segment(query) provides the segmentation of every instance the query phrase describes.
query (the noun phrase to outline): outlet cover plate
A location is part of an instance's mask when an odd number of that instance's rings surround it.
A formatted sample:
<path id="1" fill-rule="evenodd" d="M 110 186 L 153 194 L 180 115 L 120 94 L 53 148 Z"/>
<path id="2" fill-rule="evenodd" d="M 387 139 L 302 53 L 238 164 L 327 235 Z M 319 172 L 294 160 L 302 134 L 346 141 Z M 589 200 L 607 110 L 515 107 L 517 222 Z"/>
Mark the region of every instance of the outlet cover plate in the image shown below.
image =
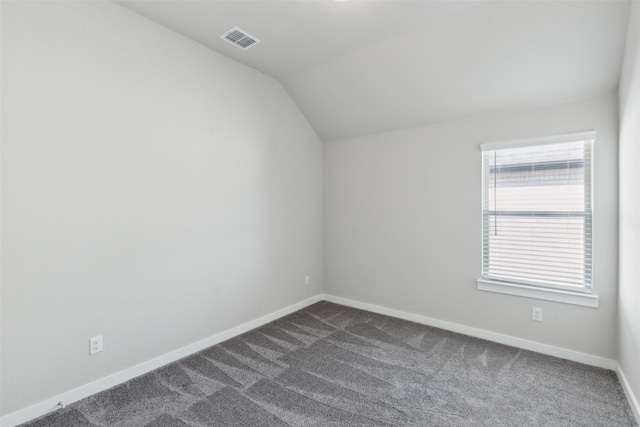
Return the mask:
<path id="1" fill-rule="evenodd" d="M 542 308 L 534 307 L 532 309 L 532 320 L 542 322 L 542 312 L 543 314 Z"/>
<path id="2" fill-rule="evenodd" d="M 102 335 L 90 338 L 90 355 L 103 351 L 103 337 Z"/>

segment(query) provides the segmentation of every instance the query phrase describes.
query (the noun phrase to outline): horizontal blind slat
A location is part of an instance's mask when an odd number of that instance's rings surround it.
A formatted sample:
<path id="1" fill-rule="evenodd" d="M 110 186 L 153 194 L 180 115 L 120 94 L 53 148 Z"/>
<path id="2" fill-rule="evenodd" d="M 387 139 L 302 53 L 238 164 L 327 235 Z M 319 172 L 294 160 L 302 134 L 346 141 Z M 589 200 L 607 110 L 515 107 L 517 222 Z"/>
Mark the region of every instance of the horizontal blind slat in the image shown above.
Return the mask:
<path id="1" fill-rule="evenodd" d="M 483 195 L 482 199 L 483 249 L 483 277 L 507 277 L 511 280 L 563 286 L 589 288 L 591 281 L 591 149 L 591 141 L 572 141 L 571 142 L 529 146 L 520 144 L 515 148 L 506 147 L 498 150 L 483 150 Z"/>

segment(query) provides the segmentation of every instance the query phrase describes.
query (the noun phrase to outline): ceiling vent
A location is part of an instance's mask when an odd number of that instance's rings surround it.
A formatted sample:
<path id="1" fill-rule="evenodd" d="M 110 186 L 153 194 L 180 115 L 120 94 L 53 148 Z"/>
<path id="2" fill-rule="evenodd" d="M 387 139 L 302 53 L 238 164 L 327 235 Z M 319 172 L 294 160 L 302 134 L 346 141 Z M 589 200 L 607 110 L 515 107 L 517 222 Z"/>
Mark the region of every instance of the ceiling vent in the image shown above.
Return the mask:
<path id="1" fill-rule="evenodd" d="M 246 50 L 255 45 L 261 41 L 250 35 L 236 26 L 221 36 L 222 39 L 234 45 L 243 50 Z"/>

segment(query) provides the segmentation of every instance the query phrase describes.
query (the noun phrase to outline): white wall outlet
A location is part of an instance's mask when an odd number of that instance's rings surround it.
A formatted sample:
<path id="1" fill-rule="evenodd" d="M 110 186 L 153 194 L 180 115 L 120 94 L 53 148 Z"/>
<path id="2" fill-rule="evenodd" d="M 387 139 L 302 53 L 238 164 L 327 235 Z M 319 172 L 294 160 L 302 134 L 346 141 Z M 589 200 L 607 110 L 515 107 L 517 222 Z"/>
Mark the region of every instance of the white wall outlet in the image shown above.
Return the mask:
<path id="1" fill-rule="evenodd" d="M 310 276 L 308 275 L 306 276 L 305 277 L 305 285 L 310 285 Z"/>
<path id="2" fill-rule="evenodd" d="M 103 351 L 103 337 L 102 335 L 90 338 L 90 355 Z"/>
<path id="3" fill-rule="evenodd" d="M 532 309 L 532 320 L 541 322 L 543 320 L 542 316 L 543 312 L 542 308 L 534 307 Z"/>

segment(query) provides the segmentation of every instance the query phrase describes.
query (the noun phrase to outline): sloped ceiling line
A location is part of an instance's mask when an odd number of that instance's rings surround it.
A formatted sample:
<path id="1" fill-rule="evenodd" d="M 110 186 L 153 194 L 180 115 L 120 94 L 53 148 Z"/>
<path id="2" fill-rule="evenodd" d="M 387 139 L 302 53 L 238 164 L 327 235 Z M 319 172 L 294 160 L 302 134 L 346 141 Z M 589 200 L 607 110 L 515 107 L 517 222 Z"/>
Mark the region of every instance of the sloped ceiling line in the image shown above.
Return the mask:
<path id="1" fill-rule="evenodd" d="M 470 1 L 462 2 L 422 1 L 356 1 L 340 3 L 329 1 L 127 1 L 117 3 L 176 31 L 218 52 L 279 79 L 324 142 L 489 113 L 564 103 L 616 90 L 619 79 L 630 1 L 595 2 L 591 1 Z M 222 40 L 218 36 L 233 26 L 244 28 L 263 42 L 245 53 Z"/>

